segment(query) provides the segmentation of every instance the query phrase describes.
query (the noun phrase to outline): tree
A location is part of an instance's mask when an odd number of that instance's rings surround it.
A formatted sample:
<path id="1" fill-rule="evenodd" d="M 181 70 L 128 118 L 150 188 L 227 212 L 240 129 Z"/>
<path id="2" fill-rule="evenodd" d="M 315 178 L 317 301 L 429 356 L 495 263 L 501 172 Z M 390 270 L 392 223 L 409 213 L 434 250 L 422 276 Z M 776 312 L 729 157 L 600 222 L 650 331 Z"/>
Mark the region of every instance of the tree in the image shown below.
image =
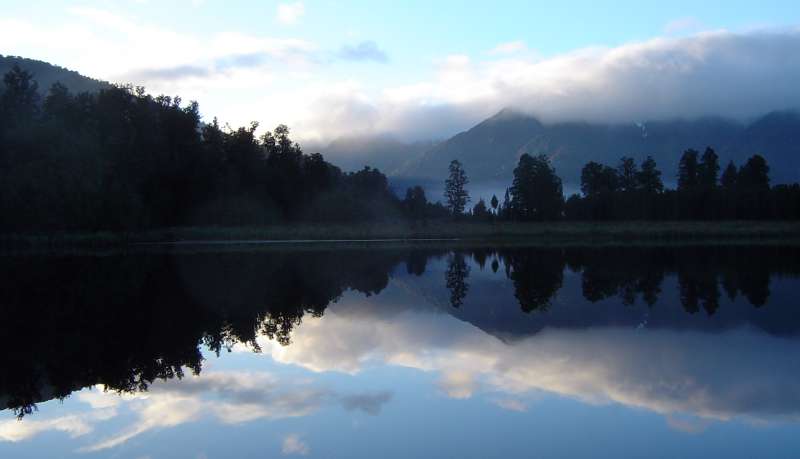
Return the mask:
<path id="1" fill-rule="evenodd" d="M 511 204 L 513 217 L 523 221 L 538 221 L 558 219 L 561 215 L 564 201 L 561 180 L 556 174 L 547 157 L 543 155 L 533 157 L 524 153 L 520 158 L 518 165 L 514 171 L 514 178 L 511 190 Z"/>
<path id="2" fill-rule="evenodd" d="M 455 252 L 450 255 L 448 262 L 447 269 L 445 274 L 446 286 L 450 293 L 450 302 L 452 307 L 459 308 L 463 303 L 469 289 L 469 285 L 466 281 L 470 273 L 470 268 L 467 264 L 463 253 L 459 252 Z"/>
<path id="3" fill-rule="evenodd" d="M 697 186 L 699 181 L 698 177 L 699 167 L 698 160 L 699 152 L 693 149 L 688 149 L 683 154 L 679 162 L 678 183 L 678 190 L 689 190 L 693 189 Z"/>
<path id="4" fill-rule="evenodd" d="M 649 155 L 642 163 L 637 178 L 639 188 L 644 191 L 651 194 L 661 193 L 664 187 L 661 178 L 662 173 L 657 169 L 657 165 L 654 159 Z"/>
<path id="5" fill-rule="evenodd" d="M 769 189 L 769 173 L 770 169 L 766 161 L 762 156 L 757 154 L 748 159 L 746 163 L 741 168 L 739 172 L 737 181 L 739 186 L 744 189 Z"/>
<path id="6" fill-rule="evenodd" d="M 497 197 L 495 196 L 497 195 L 493 195 L 491 200 L 490 203 L 495 215 L 497 214 L 499 202 Z"/>
<path id="7" fill-rule="evenodd" d="M 720 181 L 721 186 L 727 191 L 731 191 L 735 189 L 737 184 L 738 173 L 736 165 L 731 160 L 723 172 Z"/>
<path id="8" fill-rule="evenodd" d="M 6 89 L 0 93 L 0 123 L 4 128 L 31 121 L 38 114 L 40 97 L 38 91 L 38 86 L 37 82 L 33 80 L 33 75 L 29 72 L 22 70 L 16 63 L 11 70 L 5 74 L 3 81 Z"/>
<path id="9" fill-rule="evenodd" d="M 489 220 L 492 214 L 488 210 L 485 201 L 481 198 L 475 205 L 472 211 L 473 217 L 479 220 Z"/>
<path id="10" fill-rule="evenodd" d="M 461 164 L 458 160 L 453 160 L 449 166 L 449 177 L 445 183 L 445 195 L 447 207 L 453 216 L 457 217 L 463 214 L 466 205 L 470 200 L 468 193 L 464 188 L 469 182 L 468 178 Z"/>
<path id="11" fill-rule="evenodd" d="M 410 217 L 414 220 L 419 220 L 424 219 L 428 202 L 423 188 L 420 186 L 415 186 L 412 188 L 408 188 L 406 192 L 405 198 L 403 201 L 403 206 Z"/>
<path id="12" fill-rule="evenodd" d="M 617 171 L 610 167 L 594 162 L 589 162 L 583 168 L 581 172 L 581 190 L 585 196 L 596 196 L 605 193 L 615 192 L 619 187 L 619 180 Z"/>
<path id="13" fill-rule="evenodd" d="M 619 165 L 617 168 L 617 173 L 619 189 L 624 192 L 628 192 L 635 191 L 638 187 L 638 181 L 637 179 L 639 171 L 637 166 L 633 159 L 629 157 L 622 157 Z"/>
<path id="14" fill-rule="evenodd" d="M 719 157 L 711 147 L 707 147 L 702 157 L 701 162 L 698 167 L 698 181 L 701 186 L 706 189 L 714 189 L 717 185 L 719 172 L 720 168 L 719 163 Z"/>
<path id="15" fill-rule="evenodd" d="M 510 189 L 506 188 L 504 195 L 503 203 L 501 209 L 501 217 L 507 219 L 511 219 L 512 209 L 512 204 L 510 196 Z"/>

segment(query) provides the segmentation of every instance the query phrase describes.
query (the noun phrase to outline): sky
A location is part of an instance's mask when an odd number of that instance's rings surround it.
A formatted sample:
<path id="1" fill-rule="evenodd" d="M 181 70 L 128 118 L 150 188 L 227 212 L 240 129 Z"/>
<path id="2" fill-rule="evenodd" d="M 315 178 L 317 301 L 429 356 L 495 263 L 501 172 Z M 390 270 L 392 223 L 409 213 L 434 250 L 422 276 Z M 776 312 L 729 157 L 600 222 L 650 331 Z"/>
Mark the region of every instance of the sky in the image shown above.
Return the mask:
<path id="1" fill-rule="evenodd" d="M 288 123 L 296 139 L 322 143 L 342 136 L 389 135 L 408 140 L 441 139 L 463 130 L 507 106 L 528 112 L 547 122 L 563 120 L 633 122 L 658 119 L 722 116 L 746 120 L 772 110 L 800 108 L 800 10 L 794 1 L 576 1 L 430 2 L 211 0 L 27 1 L 3 0 L 0 15 L 0 54 L 21 56 L 48 61 L 99 79 L 144 86 L 152 94 L 180 95 L 185 101 L 197 99 L 206 122 L 214 117 L 235 127 L 259 120 L 263 128 Z"/>

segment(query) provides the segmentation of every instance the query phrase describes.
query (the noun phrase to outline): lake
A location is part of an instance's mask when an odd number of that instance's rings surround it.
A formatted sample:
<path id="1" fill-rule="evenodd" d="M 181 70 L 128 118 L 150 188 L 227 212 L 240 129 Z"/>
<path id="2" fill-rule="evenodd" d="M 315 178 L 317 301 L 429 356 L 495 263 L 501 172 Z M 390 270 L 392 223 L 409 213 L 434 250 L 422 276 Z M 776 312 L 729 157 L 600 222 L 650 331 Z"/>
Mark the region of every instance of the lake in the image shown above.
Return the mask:
<path id="1" fill-rule="evenodd" d="M 800 449 L 800 247 L 703 245 L 568 247 L 473 247 L 438 243 L 418 246 L 396 244 L 280 247 L 248 246 L 183 247 L 88 254 L 21 254 L 0 256 L 0 458 L 94 457 L 139 458 L 318 457 L 369 458 L 450 457 L 454 458 L 607 457 L 795 457 Z"/>

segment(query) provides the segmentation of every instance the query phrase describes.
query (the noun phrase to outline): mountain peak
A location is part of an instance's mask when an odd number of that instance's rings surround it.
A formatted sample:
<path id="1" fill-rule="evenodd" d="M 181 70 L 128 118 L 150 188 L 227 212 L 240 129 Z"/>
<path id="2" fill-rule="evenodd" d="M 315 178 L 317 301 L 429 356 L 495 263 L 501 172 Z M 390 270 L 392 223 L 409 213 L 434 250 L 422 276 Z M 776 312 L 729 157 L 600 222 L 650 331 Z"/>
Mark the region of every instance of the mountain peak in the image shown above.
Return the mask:
<path id="1" fill-rule="evenodd" d="M 513 119 L 518 119 L 522 118 L 534 120 L 538 122 L 535 117 L 525 113 L 523 111 L 510 107 L 505 107 L 491 117 L 486 120 L 489 121 L 505 121 Z"/>

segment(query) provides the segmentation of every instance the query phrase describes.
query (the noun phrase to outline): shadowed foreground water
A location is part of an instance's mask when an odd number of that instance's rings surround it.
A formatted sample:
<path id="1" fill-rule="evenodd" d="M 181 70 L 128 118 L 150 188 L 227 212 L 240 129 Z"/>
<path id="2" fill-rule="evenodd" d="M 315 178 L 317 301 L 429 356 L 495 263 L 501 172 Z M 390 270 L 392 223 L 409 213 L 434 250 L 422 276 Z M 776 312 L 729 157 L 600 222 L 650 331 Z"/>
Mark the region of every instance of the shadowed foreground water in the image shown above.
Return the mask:
<path id="1" fill-rule="evenodd" d="M 800 448 L 800 316 L 797 312 L 800 289 L 800 247 L 672 246 L 668 247 L 416 249 L 387 248 L 230 250 L 93 256 L 0 256 L 0 457 L 42 457 L 199 458 L 304 456 L 328 457 L 792 457 Z"/>

